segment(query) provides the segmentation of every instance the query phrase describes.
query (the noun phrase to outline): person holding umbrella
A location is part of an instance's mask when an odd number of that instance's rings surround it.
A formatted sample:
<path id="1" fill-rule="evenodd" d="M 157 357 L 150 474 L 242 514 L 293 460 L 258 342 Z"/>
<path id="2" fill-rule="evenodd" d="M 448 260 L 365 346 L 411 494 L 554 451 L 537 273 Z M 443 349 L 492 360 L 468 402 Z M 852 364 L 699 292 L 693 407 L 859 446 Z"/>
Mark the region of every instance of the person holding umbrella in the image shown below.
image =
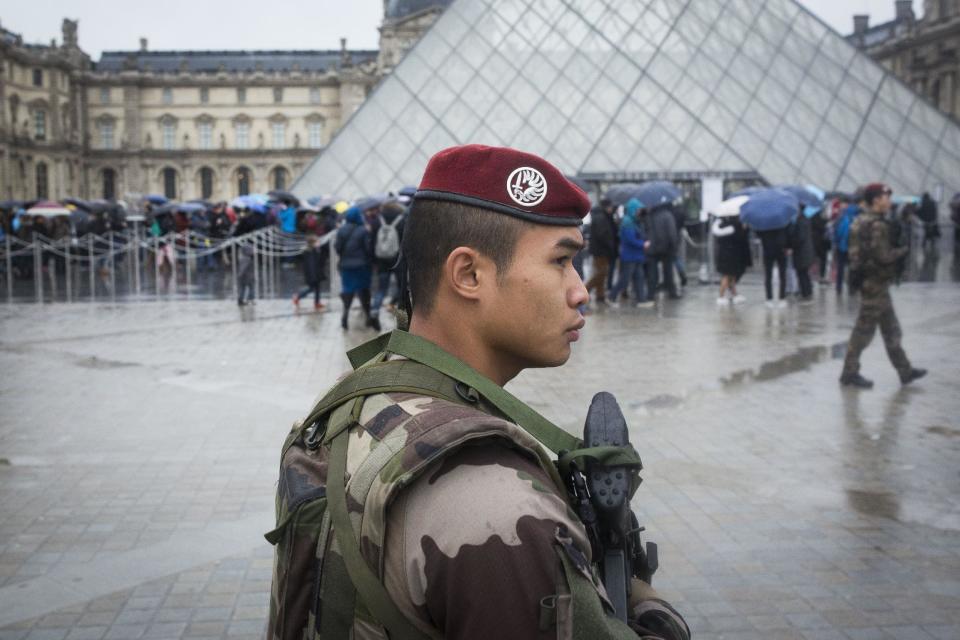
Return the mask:
<path id="1" fill-rule="evenodd" d="M 767 308 L 786 308 L 786 257 L 789 251 L 787 228 L 796 218 L 800 205 L 795 195 L 783 189 L 775 188 L 762 188 L 750 192 L 740 210 L 740 220 L 755 230 L 760 238 L 763 250 L 764 280 Z M 777 269 L 779 281 L 778 300 L 773 300 L 772 277 L 774 265 Z"/>
<path id="2" fill-rule="evenodd" d="M 596 290 L 596 303 L 601 304 L 606 304 L 606 285 L 611 264 L 618 258 L 618 229 L 614 216 L 615 207 L 612 201 L 606 197 L 601 199 L 599 206 L 592 209 L 590 214 L 591 218 L 590 226 L 589 251 L 592 257 L 592 274 L 586 285 L 588 293 Z"/>
<path id="3" fill-rule="evenodd" d="M 892 304 L 889 288 L 895 276 L 895 266 L 898 259 L 907 252 L 907 247 L 892 248 L 889 237 L 889 224 L 885 218 L 891 207 L 891 189 L 882 183 L 872 183 L 864 189 L 865 210 L 855 221 L 851 230 L 849 250 L 851 277 L 861 281 L 861 304 L 856 323 L 849 340 L 840 381 L 841 385 L 869 389 L 874 383 L 860 374 L 860 355 L 869 344 L 879 325 L 889 359 L 899 374 L 902 385 L 907 384 L 926 375 L 926 370 L 913 367 L 901 345 L 902 331 Z"/>
<path id="4" fill-rule="evenodd" d="M 720 286 L 717 304 L 721 306 L 744 303 L 746 299 L 743 295 L 738 294 L 736 286 L 746 269 L 753 264 L 750 249 L 748 231 L 736 215 L 718 216 L 711 227 L 711 232 L 716 239 L 717 252 L 716 259 L 716 267 L 721 276 Z M 730 298 L 726 297 L 729 291 Z"/>

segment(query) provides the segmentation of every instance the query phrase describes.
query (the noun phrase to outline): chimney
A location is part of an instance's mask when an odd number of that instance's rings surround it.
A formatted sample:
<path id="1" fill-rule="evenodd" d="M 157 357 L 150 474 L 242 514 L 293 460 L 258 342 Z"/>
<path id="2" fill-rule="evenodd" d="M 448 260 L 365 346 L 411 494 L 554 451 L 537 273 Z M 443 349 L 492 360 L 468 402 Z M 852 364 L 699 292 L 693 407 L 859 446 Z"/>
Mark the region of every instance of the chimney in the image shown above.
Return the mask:
<path id="1" fill-rule="evenodd" d="M 868 30 L 869 26 L 869 15 L 853 15 L 854 29 L 854 34 L 864 34 Z"/>
<path id="2" fill-rule="evenodd" d="M 913 21 L 915 17 L 912 6 L 912 0 L 895 0 L 895 16 L 897 21 Z"/>
<path id="3" fill-rule="evenodd" d="M 140 52 L 146 52 L 148 49 L 148 42 L 147 38 L 141 37 L 139 41 L 140 41 Z"/>

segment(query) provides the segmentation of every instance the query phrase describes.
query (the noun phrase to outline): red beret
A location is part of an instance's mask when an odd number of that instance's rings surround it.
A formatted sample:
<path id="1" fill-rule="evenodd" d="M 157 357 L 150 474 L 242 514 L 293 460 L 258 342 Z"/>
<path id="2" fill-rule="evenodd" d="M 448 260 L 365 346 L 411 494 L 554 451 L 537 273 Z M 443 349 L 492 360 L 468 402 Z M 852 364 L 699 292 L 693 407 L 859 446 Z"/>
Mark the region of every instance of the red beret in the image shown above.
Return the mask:
<path id="1" fill-rule="evenodd" d="M 533 222 L 543 224 L 577 226 L 590 209 L 589 197 L 581 189 L 565 177 L 557 168 L 538 156 L 513 149 L 473 144 L 448 148 L 439 152 L 430 159 L 414 199 L 455 202 L 508 214 Z"/>
<path id="2" fill-rule="evenodd" d="M 888 186 L 882 183 L 871 183 L 864 187 L 863 195 L 864 199 L 871 202 L 885 193 L 893 193 Z"/>

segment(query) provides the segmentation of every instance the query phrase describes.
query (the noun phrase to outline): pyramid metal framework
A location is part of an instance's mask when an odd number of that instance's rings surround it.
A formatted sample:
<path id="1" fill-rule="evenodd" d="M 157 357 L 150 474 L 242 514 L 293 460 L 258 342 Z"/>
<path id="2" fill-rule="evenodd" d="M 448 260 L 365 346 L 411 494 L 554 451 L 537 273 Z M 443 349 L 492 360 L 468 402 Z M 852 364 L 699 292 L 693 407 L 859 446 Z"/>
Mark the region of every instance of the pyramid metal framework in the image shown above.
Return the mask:
<path id="1" fill-rule="evenodd" d="M 901 194 L 941 190 L 947 197 L 960 190 L 960 127 L 792 0 L 456 0 L 377 88 L 293 187 L 300 196 L 331 194 L 351 198 L 418 184 L 429 156 L 451 145 L 473 143 L 509 146 L 540 154 L 571 175 L 631 172 L 690 174 L 755 172 L 771 183 L 813 183 L 825 189 L 851 190 L 858 185 L 882 179 Z"/>

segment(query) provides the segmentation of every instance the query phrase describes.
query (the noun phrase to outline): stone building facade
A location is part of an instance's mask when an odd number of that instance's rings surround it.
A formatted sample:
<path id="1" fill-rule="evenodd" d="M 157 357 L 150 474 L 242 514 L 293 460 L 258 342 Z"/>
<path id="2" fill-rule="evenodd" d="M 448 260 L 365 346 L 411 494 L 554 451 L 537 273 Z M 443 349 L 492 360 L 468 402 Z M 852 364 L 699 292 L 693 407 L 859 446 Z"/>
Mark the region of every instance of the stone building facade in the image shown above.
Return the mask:
<path id="1" fill-rule="evenodd" d="M 217 200 L 274 189 L 286 189 L 366 98 L 374 86 L 441 13 L 447 2 L 423 0 L 385 0 L 380 50 L 349 50 L 343 39 L 339 51 L 151 51 L 145 38 L 137 51 L 105 51 L 95 63 L 79 48 L 76 21 L 63 20 L 62 44 L 26 45 L 18 34 L 2 29 L 0 38 L 0 199 L 65 198 L 130 198 L 156 193 L 182 200 L 201 198 Z"/>
<path id="2" fill-rule="evenodd" d="M 848 40 L 890 70 L 912 88 L 926 97 L 941 111 L 960 120 L 960 0 L 925 0 L 923 15 L 918 19 L 913 12 L 911 0 L 896 0 L 895 5 L 895 18 L 891 21 L 873 26 L 869 25 L 869 15 L 854 15 L 854 32 L 847 36 Z"/>

